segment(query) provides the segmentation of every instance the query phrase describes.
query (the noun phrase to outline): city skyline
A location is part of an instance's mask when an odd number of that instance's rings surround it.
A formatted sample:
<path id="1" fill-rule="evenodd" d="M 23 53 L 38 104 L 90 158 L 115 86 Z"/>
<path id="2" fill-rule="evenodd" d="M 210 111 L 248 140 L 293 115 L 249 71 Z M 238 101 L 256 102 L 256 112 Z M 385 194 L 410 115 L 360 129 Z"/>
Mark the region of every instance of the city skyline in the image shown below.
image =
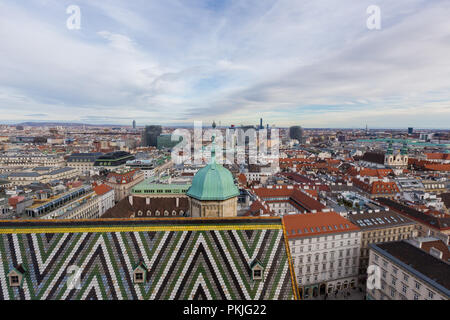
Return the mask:
<path id="1" fill-rule="evenodd" d="M 197 120 L 222 122 L 222 126 L 258 123 L 260 117 L 279 127 L 298 125 L 309 128 L 363 128 L 366 124 L 371 128 L 447 128 L 450 115 L 450 67 L 448 60 L 450 45 L 448 38 L 450 5 L 444 1 L 378 1 L 381 10 L 381 30 L 369 30 L 366 25 L 368 7 L 373 4 L 369 1 L 335 3 L 330 1 L 293 3 L 284 1 L 250 1 L 246 2 L 202 1 L 157 3 L 112 1 L 107 4 L 84 1 L 46 1 L 30 0 L 26 4 L 4 1 L 0 6 L 0 36 L 3 42 L 0 52 L 0 100 L 1 122 L 10 124 L 33 121 L 129 125 L 135 119 L 140 127 L 145 124 L 185 125 Z M 79 30 L 72 30 L 66 27 L 67 8 L 72 5 L 79 6 L 81 14 Z"/>

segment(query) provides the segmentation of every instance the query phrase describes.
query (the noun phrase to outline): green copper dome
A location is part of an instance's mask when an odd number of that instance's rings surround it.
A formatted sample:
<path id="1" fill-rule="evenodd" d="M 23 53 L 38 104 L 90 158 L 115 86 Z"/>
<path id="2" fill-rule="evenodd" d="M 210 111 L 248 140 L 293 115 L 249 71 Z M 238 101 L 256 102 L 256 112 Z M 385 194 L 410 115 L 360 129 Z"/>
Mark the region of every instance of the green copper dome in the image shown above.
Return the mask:
<path id="1" fill-rule="evenodd" d="M 211 163 L 198 171 L 194 177 L 191 186 L 187 192 L 187 195 L 198 200 L 211 200 L 213 201 L 226 200 L 239 195 L 239 191 L 235 184 L 231 172 L 219 164 L 215 163 L 215 147 L 213 144 L 212 152 Z"/>

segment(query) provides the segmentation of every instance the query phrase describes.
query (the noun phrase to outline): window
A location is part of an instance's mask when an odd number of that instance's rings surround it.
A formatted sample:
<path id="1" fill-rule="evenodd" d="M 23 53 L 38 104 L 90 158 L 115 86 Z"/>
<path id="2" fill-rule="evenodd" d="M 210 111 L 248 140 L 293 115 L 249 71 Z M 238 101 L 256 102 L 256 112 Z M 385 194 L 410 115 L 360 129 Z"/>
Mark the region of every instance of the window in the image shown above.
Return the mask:
<path id="1" fill-rule="evenodd" d="M 416 289 L 420 289 L 421 285 L 420 283 L 416 282 L 415 283 L 415 287 Z"/>
<path id="2" fill-rule="evenodd" d="M 428 295 L 431 300 L 434 296 L 434 293 L 431 291 L 430 292 L 429 290 Z"/>
<path id="3" fill-rule="evenodd" d="M 391 297 L 394 298 L 395 297 L 395 293 L 396 293 L 394 288 L 391 288 Z"/>
<path id="4" fill-rule="evenodd" d="M 11 285 L 18 285 L 19 283 L 19 277 L 17 276 L 12 276 L 10 277 L 11 281 Z"/>

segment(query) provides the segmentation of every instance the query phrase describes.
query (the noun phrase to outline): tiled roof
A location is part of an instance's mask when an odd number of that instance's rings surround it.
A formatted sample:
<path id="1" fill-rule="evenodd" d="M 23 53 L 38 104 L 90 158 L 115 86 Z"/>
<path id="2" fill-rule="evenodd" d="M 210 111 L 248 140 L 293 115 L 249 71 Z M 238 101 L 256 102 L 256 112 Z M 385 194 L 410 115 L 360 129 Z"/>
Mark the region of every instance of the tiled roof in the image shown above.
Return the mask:
<path id="1" fill-rule="evenodd" d="M 113 190 L 112 188 L 105 184 L 101 184 L 101 185 L 96 186 L 93 188 L 96 194 L 99 195 L 103 195 L 112 190 Z"/>
<path id="2" fill-rule="evenodd" d="M 427 159 L 434 160 L 450 160 L 450 153 L 426 153 Z"/>
<path id="3" fill-rule="evenodd" d="M 437 171 L 450 171 L 450 164 L 425 164 L 424 167 L 424 169 L 428 170 Z"/>
<path id="4" fill-rule="evenodd" d="M 315 210 L 318 211 L 322 210 L 326 207 L 311 195 L 306 193 L 298 188 L 300 187 L 298 186 L 280 186 L 275 186 L 272 188 L 257 188 L 251 189 L 258 197 L 267 202 L 280 201 L 288 201 L 302 211 L 311 211 Z M 278 198 L 285 198 L 283 199 L 276 199 Z"/>
<path id="5" fill-rule="evenodd" d="M 124 173 L 122 173 L 110 172 L 107 177 L 107 181 L 113 181 L 114 183 L 121 184 L 126 184 L 132 181 L 133 181 L 135 175 L 137 171 L 138 170 L 131 170 L 131 171 Z"/>
<path id="6" fill-rule="evenodd" d="M 165 211 L 167 211 L 171 217 L 183 216 L 189 209 L 189 200 L 185 197 L 178 197 L 179 200 L 178 207 L 176 201 L 176 197 L 167 197 L 149 198 L 149 202 L 147 205 L 147 197 L 132 196 L 133 204 L 131 205 L 128 197 L 121 200 L 113 207 L 107 210 L 102 216 L 102 218 L 129 218 L 133 216 L 138 217 L 141 210 L 143 216 L 155 217 L 158 210 L 161 216 L 163 216 Z M 172 215 L 173 211 L 175 211 L 176 215 Z"/>
<path id="7" fill-rule="evenodd" d="M 408 206 L 404 205 L 392 200 L 383 198 L 375 199 L 383 205 L 385 205 L 399 213 L 405 215 L 410 218 L 419 222 L 424 223 L 436 229 L 443 230 L 450 230 L 450 218 L 440 218 L 432 216 L 414 209 Z"/>
<path id="8" fill-rule="evenodd" d="M 398 213 L 391 211 L 381 211 L 379 212 L 366 212 L 362 213 L 350 214 L 347 217 L 350 221 L 361 228 L 361 230 L 369 230 L 374 229 L 389 228 L 402 225 L 410 225 L 416 223 Z"/>
<path id="9" fill-rule="evenodd" d="M 366 182 L 356 178 L 353 178 L 352 180 L 355 186 L 370 194 L 376 195 L 377 194 L 394 194 L 399 193 L 398 185 L 394 182 L 374 181 L 370 184 Z"/>
<path id="10" fill-rule="evenodd" d="M 324 212 L 288 215 L 284 215 L 283 219 L 288 237 L 288 239 L 316 236 L 326 234 L 333 234 L 360 230 L 361 229 L 335 212 L 331 211 L 332 212 Z"/>
<path id="11" fill-rule="evenodd" d="M 347 173 L 349 175 L 354 176 L 358 175 L 362 177 L 369 177 L 367 176 L 381 178 L 385 177 L 394 171 L 391 169 L 378 169 L 366 168 L 362 168 L 358 171 L 356 167 L 352 167 Z"/>
<path id="12" fill-rule="evenodd" d="M 275 299 L 292 299 L 297 297 L 297 288 L 281 219 L 276 218 L 177 219 L 94 220 L 2 222 L 0 229 L 0 300 L 45 300 L 77 299 L 138 300 L 159 300 L 226 299 L 230 300 Z M 23 287 L 10 289 L 6 275 L 21 264 L 25 266 Z M 66 285 L 72 274 L 68 271 L 70 266 L 82 267 L 80 289 L 71 289 Z M 145 282 L 141 284 L 132 283 L 134 267 L 142 262 L 148 269 Z M 264 267 L 264 281 L 252 280 L 250 265 L 257 258 Z"/>

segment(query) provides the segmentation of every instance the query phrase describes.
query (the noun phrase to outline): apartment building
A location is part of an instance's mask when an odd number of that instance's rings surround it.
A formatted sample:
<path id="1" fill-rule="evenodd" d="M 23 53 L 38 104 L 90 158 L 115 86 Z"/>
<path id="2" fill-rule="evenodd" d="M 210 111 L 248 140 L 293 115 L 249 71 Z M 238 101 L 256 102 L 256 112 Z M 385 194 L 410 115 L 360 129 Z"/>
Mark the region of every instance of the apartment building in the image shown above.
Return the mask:
<path id="1" fill-rule="evenodd" d="M 321 212 L 330 211 L 317 198 L 297 186 L 285 185 L 272 185 L 265 187 L 256 187 L 251 190 L 256 197 L 255 201 L 259 201 L 265 206 L 267 205 L 272 213 L 276 215 L 283 215 L 292 213 Z"/>
<path id="2" fill-rule="evenodd" d="M 131 193 L 131 189 L 136 185 L 144 180 L 144 173 L 138 170 L 131 170 L 131 171 L 120 173 L 122 172 L 113 172 L 109 173 L 105 182 L 109 186 L 114 189 L 115 195 L 115 201 L 118 202 L 123 199 Z"/>
<path id="3" fill-rule="evenodd" d="M 411 207 L 392 200 L 383 198 L 379 198 L 377 201 L 386 206 L 392 211 L 396 212 L 416 222 L 417 237 L 435 237 L 441 240 L 446 244 L 449 245 L 450 241 L 450 219 L 448 216 L 444 216 L 440 217 L 431 215 L 424 212 L 419 211 Z"/>
<path id="4" fill-rule="evenodd" d="M 7 178 L 12 186 L 21 186 L 28 185 L 34 183 L 47 183 L 54 180 L 69 179 L 76 177 L 78 175 L 78 171 L 74 168 L 68 167 L 57 168 L 51 167 L 37 167 L 24 171 L 14 172 L 7 174 Z"/>
<path id="5" fill-rule="evenodd" d="M 91 219 L 100 218 L 106 211 L 114 206 L 114 190 L 105 184 L 93 187 L 89 186 L 84 186 L 49 199 L 43 203 L 39 203 L 37 208 L 50 207 L 50 210 L 44 214 L 37 216 L 41 219 Z"/>
<path id="6" fill-rule="evenodd" d="M 76 169 L 81 173 L 87 172 L 88 171 L 93 170 L 94 166 L 94 164 L 97 158 L 103 155 L 103 153 L 72 153 L 67 159 L 67 165 Z"/>
<path id="7" fill-rule="evenodd" d="M 33 153 L 11 152 L 6 152 L 1 154 L 0 155 L 0 167 L 35 167 L 39 166 L 52 167 L 61 167 L 65 165 L 64 157 L 57 155 L 49 155 L 41 153 Z"/>
<path id="8" fill-rule="evenodd" d="M 379 274 L 375 273 L 374 276 L 373 288 L 369 288 L 366 292 L 366 296 L 368 300 L 450 300 L 450 264 L 415 246 L 404 240 L 377 244 L 370 244 L 369 264 L 378 267 Z"/>
<path id="9" fill-rule="evenodd" d="M 361 229 L 361 243 L 359 269 L 359 280 L 360 284 L 364 285 L 367 277 L 367 268 L 369 264 L 369 244 L 374 243 L 380 243 L 408 239 L 416 235 L 415 228 L 416 223 L 413 221 L 393 211 L 388 210 L 384 211 L 376 210 L 368 210 L 370 211 L 350 214 L 346 218 Z"/>
<path id="10" fill-rule="evenodd" d="M 359 259 L 360 254 L 361 236 L 360 228 L 335 212 L 324 212 L 287 215 L 283 216 L 290 249 L 301 297 L 306 299 L 332 293 L 344 291 L 357 287 L 358 283 Z"/>

